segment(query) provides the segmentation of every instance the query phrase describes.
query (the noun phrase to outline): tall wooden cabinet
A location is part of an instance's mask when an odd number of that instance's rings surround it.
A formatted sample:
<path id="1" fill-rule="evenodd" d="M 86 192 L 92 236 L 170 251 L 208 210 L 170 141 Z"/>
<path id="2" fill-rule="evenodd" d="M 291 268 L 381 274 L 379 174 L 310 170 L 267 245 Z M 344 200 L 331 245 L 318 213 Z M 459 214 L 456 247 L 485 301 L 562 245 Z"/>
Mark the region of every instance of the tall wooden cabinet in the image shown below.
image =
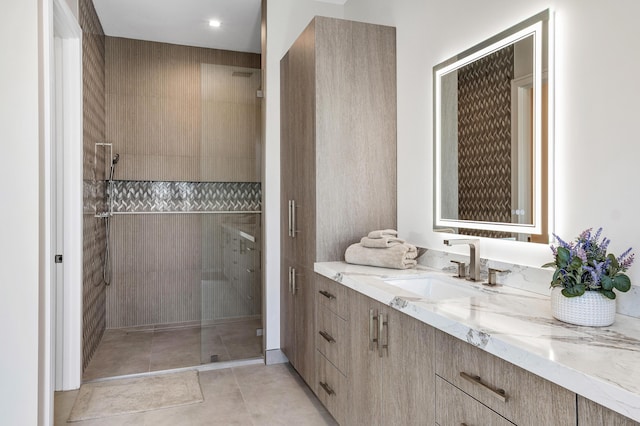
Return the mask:
<path id="1" fill-rule="evenodd" d="M 281 322 L 281 347 L 295 368 L 314 389 L 314 365 L 315 277 L 313 273 L 313 262 L 341 260 L 347 247 L 374 229 L 396 228 L 396 75 L 395 28 L 322 17 L 315 17 L 281 60 Z"/>

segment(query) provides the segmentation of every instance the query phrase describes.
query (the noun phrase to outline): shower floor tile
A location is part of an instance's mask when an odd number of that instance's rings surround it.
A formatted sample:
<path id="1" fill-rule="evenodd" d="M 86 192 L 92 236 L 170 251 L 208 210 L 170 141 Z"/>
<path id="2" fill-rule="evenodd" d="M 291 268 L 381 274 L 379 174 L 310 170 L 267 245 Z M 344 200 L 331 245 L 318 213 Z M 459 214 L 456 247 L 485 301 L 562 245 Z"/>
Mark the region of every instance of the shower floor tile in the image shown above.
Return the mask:
<path id="1" fill-rule="evenodd" d="M 260 319 L 250 319 L 211 325 L 172 328 L 158 327 L 106 330 L 94 355 L 83 374 L 83 381 L 129 374 L 141 373 L 178 368 L 210 363 L 213 356 L 217 362 L 262 357 L 262 336 L 256 336 L 256 330 L 262 327 Z"/>

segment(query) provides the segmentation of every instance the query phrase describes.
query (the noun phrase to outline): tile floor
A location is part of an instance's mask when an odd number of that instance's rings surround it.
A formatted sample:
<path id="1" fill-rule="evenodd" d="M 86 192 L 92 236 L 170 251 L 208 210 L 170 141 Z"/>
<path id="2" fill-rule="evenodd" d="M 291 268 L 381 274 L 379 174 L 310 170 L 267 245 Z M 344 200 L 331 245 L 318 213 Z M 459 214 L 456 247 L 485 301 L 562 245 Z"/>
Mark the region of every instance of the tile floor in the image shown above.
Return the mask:
<path id="1" fill-rule="evenodd" d="M 278 364 L 270 366 L 254 365 L 200 372 L 200 383 L 205 402 L 185 406 L 72 423 L 69 425 L 82 426 L 101 426 L 148 425 L 161 426 L 165 425 L 178 426 L 217 425 L 260 426 L 293 425 L 299 426 L 338 425 L 289 364 Z M 55 393 L 55 426 L 65 425 L 78 391 Z"/>
<path id="2" fill-rule="evenodd" d="M 83 375 L 83 381 L 116 376 L 194 366 L 211 362 L 211 355 L 217 355 L 218 362 L 262 357 L 262 336 L 256 336 L 256 329 L 262 328 L 260 318 L 251 320 L 237 321 L 202 327 L 162 328 L 144 330 L 136 329 L 123 329 L 107 330 Z"/>

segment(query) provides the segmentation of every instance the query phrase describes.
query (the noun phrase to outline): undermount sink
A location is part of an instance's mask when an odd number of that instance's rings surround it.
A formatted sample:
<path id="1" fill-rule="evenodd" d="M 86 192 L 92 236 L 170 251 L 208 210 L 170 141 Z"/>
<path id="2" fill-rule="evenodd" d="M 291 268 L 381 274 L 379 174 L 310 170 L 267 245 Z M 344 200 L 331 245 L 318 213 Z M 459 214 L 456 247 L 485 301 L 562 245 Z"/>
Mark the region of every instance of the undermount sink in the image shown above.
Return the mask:
<path id="1" fill-rule="evenodd" d="M 462 280 L 458 282 L 451 282 L 445 278 L 429 276 L 425 276 L 412 278 L 401 278 L 385 280 L 384 282 L 391 285 L 431 300 L 441 300 L 462 298 L 478 296 L 483 294 L 481 290 L 471 287 L 469 282 Z"/>

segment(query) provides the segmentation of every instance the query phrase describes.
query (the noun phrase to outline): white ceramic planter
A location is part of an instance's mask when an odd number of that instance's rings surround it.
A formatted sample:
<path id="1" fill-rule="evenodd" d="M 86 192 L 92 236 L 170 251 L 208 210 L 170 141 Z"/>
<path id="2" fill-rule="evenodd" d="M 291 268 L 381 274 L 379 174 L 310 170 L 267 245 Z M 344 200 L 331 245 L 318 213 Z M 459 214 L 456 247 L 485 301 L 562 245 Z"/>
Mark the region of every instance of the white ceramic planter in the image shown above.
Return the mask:
<path id="1" fill-rule="evenodd" d="M 576 325 L 591 326 L 609 326 L 615 321 L 616 303 L 616 299 L 610 299 L 595 291 L 587 291 L 581 296 L 568 298 L 561 294 L 562 287 L 553 287 L 551 294 L 551 308 L 553 317 L 561 321 Z"/>

